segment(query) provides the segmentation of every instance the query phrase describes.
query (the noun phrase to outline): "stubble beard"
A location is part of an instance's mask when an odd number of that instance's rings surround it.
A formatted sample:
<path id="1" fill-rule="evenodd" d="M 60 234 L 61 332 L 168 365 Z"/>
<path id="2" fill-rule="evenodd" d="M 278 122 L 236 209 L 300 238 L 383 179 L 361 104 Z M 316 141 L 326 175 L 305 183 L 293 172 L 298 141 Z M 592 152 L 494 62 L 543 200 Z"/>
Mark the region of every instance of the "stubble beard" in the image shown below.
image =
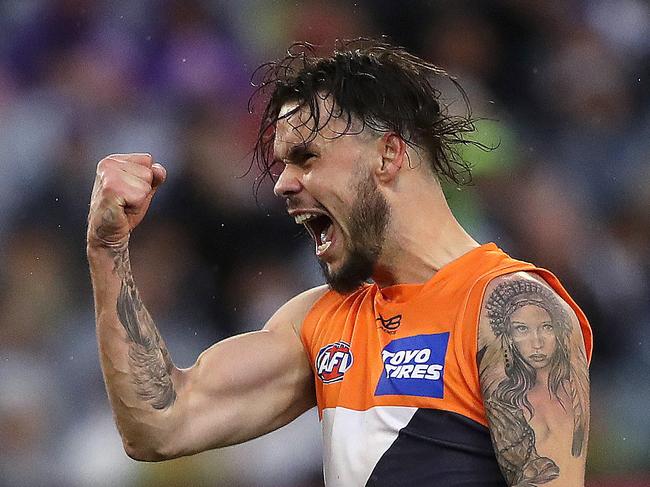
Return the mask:
<path id="1" fill-rule="evenodd" d="M 382 251 L 386 235 L 386 231 L 390 218 L 390 206 L 379 190 L 371 174 L 360 175 L 356 186 L 357 196 L 356 202 L 352 207 L 348 221 L 349 239 L 347 243 L 344 259 L 339 269 L 333 272 L 328 269 L 327 264 L 319 259 L 319 264 L 327 283 L 331 289 L 342 294 L 348 294 L 359 288 L 372 276 L 378 259 Z"/>

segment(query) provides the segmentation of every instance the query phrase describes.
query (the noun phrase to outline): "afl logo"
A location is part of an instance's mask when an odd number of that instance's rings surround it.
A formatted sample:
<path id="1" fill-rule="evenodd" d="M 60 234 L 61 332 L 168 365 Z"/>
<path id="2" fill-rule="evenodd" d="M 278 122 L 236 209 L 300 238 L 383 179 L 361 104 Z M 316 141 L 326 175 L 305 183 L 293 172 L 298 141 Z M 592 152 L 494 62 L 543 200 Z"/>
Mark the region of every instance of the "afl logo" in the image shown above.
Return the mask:
<path id="1" fill-rule="evenodd" d="M 345 373 L 353 364 L 353 357 L 348 343 L 341 341 L 324 346 L 319 352 L 315 362 L 315 367 L 319 378 L 325 383 L 334 383 L 342 380 Z"/>

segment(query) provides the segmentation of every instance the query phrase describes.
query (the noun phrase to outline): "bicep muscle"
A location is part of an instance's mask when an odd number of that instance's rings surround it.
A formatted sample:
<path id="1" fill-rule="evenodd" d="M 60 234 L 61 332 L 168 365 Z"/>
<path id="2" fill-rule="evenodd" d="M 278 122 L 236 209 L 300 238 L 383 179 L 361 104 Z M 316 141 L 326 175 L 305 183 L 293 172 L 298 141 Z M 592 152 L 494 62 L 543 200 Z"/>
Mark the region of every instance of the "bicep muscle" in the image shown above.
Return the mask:
<path id="1" fill-rule="evenodd" d="M 180 441 L 179 454 L 188 454 L 206 449 L 239 443 L 269 432 L 286 424 L 315 404 L 315 396 L 312 371 L 299 335 L 300 325 L 313 303 L 324 291 L 316 289 L 304 293 L 285 304 L 269 321 L 264 330 L 240 335 L 219 342 L 202 354 L 193 367 L 182 372 L 184 376 L 175 406 L 184 418 Z"/>

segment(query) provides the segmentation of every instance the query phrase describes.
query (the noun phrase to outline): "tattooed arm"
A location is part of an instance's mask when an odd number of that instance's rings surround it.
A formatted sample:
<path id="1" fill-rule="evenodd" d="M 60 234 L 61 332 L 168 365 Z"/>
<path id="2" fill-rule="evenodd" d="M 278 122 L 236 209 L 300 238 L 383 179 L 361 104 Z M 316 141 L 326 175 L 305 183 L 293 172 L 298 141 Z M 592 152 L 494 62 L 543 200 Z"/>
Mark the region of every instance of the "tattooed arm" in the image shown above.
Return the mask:
<path id="1" fill-rule="evenodd" d="M 585 349 L 579 322 L 573 310 L 537 275 L 526 273 L 514 273 L 493 280 L 486 289 L 479 326 L 479 350 L 477 358 L 481 387 L 492 439 L 497 459 L 508 485 L 520 487 L 555 486 L 583 486 L 589 418 L 589 382 Z"/>
<path id="2" fill-rule="evenodd" d="M 142 220 L 157 186 L 164 182 L 165 172 L 148 154 L 117 154 L 106 158 L 99 163 L 89 212 L 87 249 L 95 300 L 97 332 L 102 370 L 116 421 L 127 453 L 138 460 L 160 460 L 194 453 L 207 449 L 241 442 L 273 430 L 289 422 L 315 403 L 311 370 L 298 334 L 302 320 L 314 301 L 323 293 L 323 289 L 308 291 L 288 302 L 271 318 L 263 330 L 234 337 L 216 344 L 201 355 L 190 369 L 176 368 L 152 318 L 140 298 L 131 270 L 128 248 L 129 234 Z"/>

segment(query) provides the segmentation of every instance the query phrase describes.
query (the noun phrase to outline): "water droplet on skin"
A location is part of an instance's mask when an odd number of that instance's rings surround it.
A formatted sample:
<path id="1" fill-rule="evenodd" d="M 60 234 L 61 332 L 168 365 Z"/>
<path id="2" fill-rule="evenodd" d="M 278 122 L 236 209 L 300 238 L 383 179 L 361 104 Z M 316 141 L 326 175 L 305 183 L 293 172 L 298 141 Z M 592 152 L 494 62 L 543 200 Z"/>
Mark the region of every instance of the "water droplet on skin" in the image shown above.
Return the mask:
<path id="1" fill-rule="evenodd" d="M 186 63 L 187 59 L 186 58 L 182 58 L 182 62 L 185 63 Z"/>

